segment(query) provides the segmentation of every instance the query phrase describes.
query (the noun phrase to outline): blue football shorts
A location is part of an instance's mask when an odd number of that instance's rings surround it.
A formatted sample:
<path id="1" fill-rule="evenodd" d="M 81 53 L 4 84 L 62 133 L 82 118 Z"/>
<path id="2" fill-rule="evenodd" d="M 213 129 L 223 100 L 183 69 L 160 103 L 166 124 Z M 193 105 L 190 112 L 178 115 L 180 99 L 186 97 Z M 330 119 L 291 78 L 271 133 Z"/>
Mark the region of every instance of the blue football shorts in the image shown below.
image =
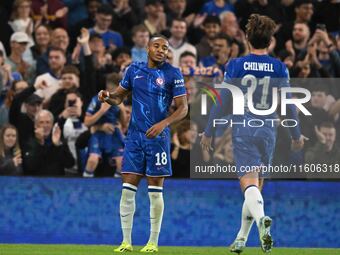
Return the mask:
<path id="1" fill-rule="evenodd" d="M 133 130 L 129 130 L 128 134 L 125 140 L 125 147 L 123 156 L 122 169 L 122 173 L 130 173 L 140 175 L 144 175 L 154 177 L 163 177 L 172 175 L 171 161 L 170 154 L 170 133 L 168 129 L 166 129 L 155 138 L 151 139 L 147 138 L 144 132 Z"/>

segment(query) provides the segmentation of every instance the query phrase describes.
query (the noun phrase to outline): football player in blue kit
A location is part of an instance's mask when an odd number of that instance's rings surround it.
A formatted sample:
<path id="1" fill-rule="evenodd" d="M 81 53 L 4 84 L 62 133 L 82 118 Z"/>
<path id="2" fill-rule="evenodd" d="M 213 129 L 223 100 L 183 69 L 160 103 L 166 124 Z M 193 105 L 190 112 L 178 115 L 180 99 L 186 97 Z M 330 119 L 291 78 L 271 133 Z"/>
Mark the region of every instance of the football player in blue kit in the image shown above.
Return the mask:
<path id="1" fill-rule="evenodd" d="M 264 177 L 261 173 L 261 166 L 270 166 L 276 142 L 276 127 L 265 119 L 277 119 L 277 113 L 266 115 L 253 114 L 254 110 L 249 110 L 248 105 L 244 105 L 244 114 L 232 114 L 232 121 L 237 124 L 232 126 L 233 153 L 241 188 L 244 194 L 244 201 L 242 210 L 241 227 L 235 240 L 231 246 L 231 252 L 240 253 L 244 250 L 250 229 L 255 221 L 257 225 L 262 249 L 266 253 L 270 253 L 273 243 L 270 231 L 272 219 L 265 215 L 263 198 L 261 192 Z M 252 14 L 246 27 L 246 33 L 250 51 L 249 55 L 231 60 L 227 63 L 224 78 L 224 82 L 238 87 L 242 92 L 242 97 L 252 90 L 252 104 L 256 110 L 269 110 L 273 103 L 273 87 L 279 91 L 283 87 L 289 87 L 289 75 L 286 66 L 278 60 L 268 56 L 268 49 L 277 24 L 269 17 Z M 201 144 L 203 149 L 211 150 L 212 135 L 214 127 L 214 120 L 225 116 L 223 112 L 232 99 L 231 89 L 223 89 L 220 94 L 223 99 L 223 106 L 214 106 L 210 113 L 208 124 L 202 136 Z M 299 125 L 290 128 L 292 140 L 292 149 L 299 150 L 303 147 L 305 137 L 301 135 Z M 287 103 L 287 114 L 289 119 L 293 119 L 298 123 L 297 111 L 294 105 Z M 264 125 L 253 124 L 254 120 L 263 121 Z M 243 171 L 246 169 L 254 169 L 251 171 Z M 248 125 L 249 121 L 253 123 Z"/>
<path id="2" fill-rule="evenodd" d="M 124 149 L 122 168 L 123 185 L 120 206 L 121 225 L 123 234 L 123 243 L 114 251 L 119 252 L 132 251 L 131 234 L 135 209 L 135 196 L 140 179 L 146 174 L 148 184 L 148 191 L 150 202 L 150 221 L 151 225 L 149 241 L 140 252 L 158 252 L 158 239 L 162 221 L 164 206 L 162 191 L 163 192 L 164 177 L 172 175 L 170 153 L 170 134 L 169 125 L 182 119 L 187 115 L 188 109 L 184 80 L 180 70 L 166 63 L 169 46 L 168 40 L 163 36 L 159 35 L 151 38 L 148 44 L 148 63 L 132 63 L 127 69 L 119 86 L 114 92 L 100 91 L 98 95 L 100 101 L 115 105 L 120 104 L 127 95 L 132 91 L 132 112 Z M 170 105 L 174 99 L 176 110 L 168 116 Z"/>

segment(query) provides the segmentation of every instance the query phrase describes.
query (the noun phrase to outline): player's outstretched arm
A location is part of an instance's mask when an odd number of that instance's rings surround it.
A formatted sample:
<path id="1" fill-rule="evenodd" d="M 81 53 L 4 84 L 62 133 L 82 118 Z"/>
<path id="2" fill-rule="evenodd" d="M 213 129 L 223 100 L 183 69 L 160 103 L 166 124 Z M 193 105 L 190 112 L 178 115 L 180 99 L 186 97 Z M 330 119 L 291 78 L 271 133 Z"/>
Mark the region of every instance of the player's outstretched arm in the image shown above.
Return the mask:
<path id="1" fill-rule="evenodd" d="M 177 97 L 174 99 L 176 108 L 175 112 L 174 112 L 169 116 L 165 119 L 154 125 L 148 130 L 147 129 L 146 136 L 149 138 L 153 138 L 159 135 L 164 129 L 166 127 L 182 119 L 186 116 L 188 112 L 188 107 L 187 98 L 184 94 L 184 96 Z"/>
<path id="2" fill-rule="evenodd" d="M 98 98 L 101 102 L 105 102 L 111 105 L 117 105 L 121 104 L 124 99 L 129 93 L 129 91 L 125 89 L 120 86 L 119 86 L 114 90 L 116 91 L 110 92 L 105 90 L 101 90 L 98 94 Z"/>

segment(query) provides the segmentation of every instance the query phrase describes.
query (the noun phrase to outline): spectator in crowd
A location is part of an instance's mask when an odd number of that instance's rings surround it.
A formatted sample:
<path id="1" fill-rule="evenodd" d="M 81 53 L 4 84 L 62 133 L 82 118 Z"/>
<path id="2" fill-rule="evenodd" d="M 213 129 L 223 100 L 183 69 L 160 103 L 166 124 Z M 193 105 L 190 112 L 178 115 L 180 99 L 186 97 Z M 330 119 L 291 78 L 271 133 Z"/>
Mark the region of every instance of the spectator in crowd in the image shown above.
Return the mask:
<path id="1" fill-rule="evenodd" d="M 315 127 L 315 132 L 317 139 L 317 143 L 312 147 L 307 150 L 305 154 L 305 162 L 310 164 L 311 163 L 324 164 L 331 165 L 340 163 L 340 148 L 335 144 L 336 138 L 336 128 L 332 122 L 325 122 L 320 125 Z"/>
<path id="2" fill-rule="evenodd" d="M 295 0 L 294 4 L 295 18 L 290 20 L 285 20 L 280 27 L 278 32 L 276 35 L 276 37 L 278 41 L 278 45 L 280 49 L 284 47 L 285 42 L 291 38 L 291 32 L 293 29 L 295 24 L 298 23 L 302 23 L 306 24 L 309 28 L 309 30 L 313 32 L 314 28 L 314 26 L 312 23 L 312 17 L 314 13 L 314 11 L 313 0 Z"/>
<path id="3" fill-rule="evenodd" d="M 167 62 L 172 65 L 173 65 L 174 56 L 172 51 L 169 49 L 168 48 L 168 52 L 166 62 Z"/>
<path id="4" fill-rule="evenodd" d="M 198 133 L 197 126 L 195 123 L 189 120 L 182 120 L 176 127 L 176 132 L 173 136 L 171 152 L 171 158 L 172 162 L 171 162 L 173 169 L 173 178 L 190 178 L 190 155 L 201 156 L 202 153 L 197 142 Z"/>
<path id="5" fill-rule="evenodd" d="M 12 74 L 11 68 L 12 70 L 12 68 L 10 64 L 5 64 L 5 57 L 3 53 L 4 52 L 0 50 L 0 93 L 2 94 L 6 92 L 11 86 Z"/>
<path id="6" fill-rule="evenodd" d="M 123 37 L 123 39 L 125 43 L 125 45 L 131 46 L 132 44 L 132 37 L 131 28 L 135 26 L 139 23 L 137 17 L 137 16 L 132 8 L 131 8 L 129 0 L 112 0 L 110 1 L 113 11 L 113 17 L 112 21 L 111 28 L 112 29 L 119 32 Z"/>
<path id="7" fill-rule="evenodd" d="M 90 38 L 90 47 L 93 57 L 92 55 L 94 70 L 95 68 L 94 73 L 96 84 L 96 91 L 98 91 L 105 88 L 106 81 L 105 79 L 106 75 L 112 72 L 113 70 L 112 61 L 112 57 L 110 53 L 106 51 L 102 38 L 99 34 L 92 34 Z"/>
<path id="8" fill-rule="evenodd" d="M 173 18 L 181 18 L 179 19 L 185 18 L 184 15 L 186 10 L 187 2 L 186 0 L 169 0 L 167 4 L 166 15 L 167 21 L 167 25 L 171 26 Z"/>
<path id="9" fill-rule="evenodd" d="M 280 5 L 280 1 L 280 0 L 276 1 L 260 0 L 248 1 L 250 0 L 240 0 L 235 3 L 235 10 L 236 14 L 239 18 L 239 22 L 241 27 L 244 29 L 247 22 L 251 14 L 256 13 L 261 15 L 265 15 L 273 19 L 276 23 L 280 24 L 283 20 L 284 14 L 282 11 L 283 8 Z M 286 0 L 281 1 L 282 2 L 287 2 Z M 288 4 L 290 3 L 286 3 L 284 4 Z"/>
<path id="10" fill-rule="evenodd" d="M 67 92 L 71 90 L 76 91 L 79 86 L 79 81 L 80 73 L 78 69 L 74 66 L 73 65 L 69 65 L 64 67 L 61 73 L 60 86 L 56 92 L 51 96 L 51 99 L 48 105 L 49 110 L 54 116 L 54 118 L 57 118 L 63 111 L 66 99 Z"/>
<path id="11" fill-rule="evenodd" d="M 296 23 L 294 26 L 292 33 L 292 38 L 291 40 L 287 40 L 285 44 L 285 49 L 281 51 L 280 55 L 287 54 L 293 57 L 294 61 L 295 62 L 304 58 L 306 54 L 308 43 L 310 36 L 310 31 L 308 26 L 304 23 Z"/>
<path id="12" fill-rule="evenodd" d="M 289 20 L 293 20 L 295 17 L 295 13 L 294 9 L 295 5 L 294 1 L 296 0 L 280 0 L 280 6 L 279 6 L 281 11 L 280 20 L 280 24 L 282 24 L 284 22 Z"/>
<path id="13" fill-rule="evenodd" d="M 340 77 L 340 55 L 336 49 L 334 42 L 332 41 L 327 32 L 317 28 L 314 34 L 318 41 L 317 44 L 317 52 L 318 56 L 317 56 L 320 63 L 326 71 L 331 77 Z"/>
<path id="14" fill-rule="evenodd" d="M 37 59 L 37 70 L 36 74 L 39 75 L 49 72 L 53 72 L 54 71 L 50 69 L 49 64 L 49 53 L 50 49 L 59 48 L 63 50 L 66 58 L 67 64 L 71 64 L 71 56 L 68 51 L 69 43 L 70 40 L 68 34 L 66 30 L 62 28 L 57 28 L 52 31 L 51 36 L 51 47 Z"/>
<path id="15" fill-rule="evenodd" d="M 17 130 L 14 125 L 7 124 L 3 126 L 0 132 L 0 175 L 20 175 L 23 173 L 22 166 L 22 159 L 21 152 L 18 140 L 18 135 Z"/>
<path id="16" fill-rule="evenodd" d="M 81 31 L 81 36 L 77 38 L 78 42 L 77 48 L 74 52 L 73 55 L 75 59 L 79 59 L 80 52 L 82 49 L 83 70 L 81 65 L 77 66 L 82 70 L 80 73 L 76 66 L 72 65 L 64 66 L 60 74 L 61 80 L 58 87 L 56 92 L 52 94 L 51 100 L 48 107 L 54 115 L 56 117 L 62 111 L 65 100 L 65 93 L 70 89 L 78 89 L 87 104 L 96 92 L 95 87 L 95 80 L 94 67 L 92 58 L 92 54 L 89 42 L 90 39 L 89 30 L 83 28 Z"/>
<path id="17" fill-rule="evenodd" d="M 216 146 L 213 155 L 213 161 L 223 166 L 224 165 L 234 165 L 234 159 L 232 145 L 232 139 L 231 130 L 227 129 L 224 133 L 221 138 L 215 141 Z"/>
<path id="18" fill-rule="evenodd" d="M 205 34 L 203 38 L 201 39 L 200 43 L 196 45 L 196 47 L 198 54 L 199 59 L 201 59 L 211 54 L 213 45 L 213 42 L 215 38 L 221 31 L 221 23 L 219 18 L 215 16 L 207 16 L 204 21 L 203 23 L 203 27 Z"/>
<path id="19" fill-rule="evenodd" d="M 54 126 L 54 119 L 52 113 L 46 110 L 41 110 L 36 114 L 34 122 L 35 128 L 34 132 L 23 148 L 23 156 L 24 172 L 25 174 L 41 176 L 65 176 L 65 168 L 69 168 L 74 165 L 75 161 L 69 149 L 68 144 L 64 142 L 61 135 L 62 133 L 60 128 L 57 123 Z"/>
<path id="20" fill-rule="evenodd" d="M 131 57 L 133 62 L 147 62 L 147 52 L 146 50 L 147 46 L 150 36 L 149 32 L 145 26 L 143 25 L 138 25 L 133 28 L 132 33 L 132 39 L 134 43 L 134 45 L 132 49 L 131 50 Z"/>
<path id="21" fill-rule="evenodd" d="M 307 84 L 311 87 L 306 88 L 311 91 L 311 96 L 310 105 L 306 108 L 313 114 L 310 116 L 306 116 L 302 114 L 299 115 L 300 119 L 302 133 L 310 140 L 306 143 L 306 147 L 315 144 L 315 138 L 314 127 L 319 125 L 324 122 L 332 121 L 332 117 L 328 113 L 335 100 L 332 95 L 329 94 L 329 91 L 325 85 L 326 84 Z"/>
<path id="22" fill-rule="evenodd" d="M 42 83 L 43 81 L 46 85 L 47 86 L 42 89 L 37 90 L 36 93 L 38 95 L 44 99 L 44 103 L 46 106 L 51 97 L 60 87 L 60 81 L 62 70 L 63 70 L 66 63 L 66 58 L 64 50 L 60 48 L 54 48 L 51 47 L 48 53 L 48 56 L 49 68 L 52 72 L 47 72 L 38 76 L 37 77 L 34 84 L 36 85 Z"/>
<path id="23" fill-rule="evenodd" d="M 66 99 L 64 105 L 64 109 L 59 118 L 58 119 L 58 123 L 62 131 L 62 135 L 67 143 L 70 150 L 76 162 L 74 166 L 70 168 L 65 168 L 66 175 L 77 175 L 80 171 L 80 164 L 78 156 L 78 152 L 75 145 L 77 139 L 81 134 L 87 130 L 87 128 L 81 119 L 82 113 L 83 104 L 80 93 L 75 90 L 69 90 L 66 94 Z"/>
<path id="24" fill-rule="evenodd" d="M 108 50 L 112 52 L 116 49 L 124 46 L 123 40 L 121 34 L 117 32 L 110 30 L 110 27 L 112 22 L 112 18 L 113 14 L 112 9 L 109 5 L 103 5 L 98 8 L 96 15 L 94 27 L 90 29 L 90 34 L 96 33 L 101 35 L 105 46 Z"/>
<path id="25" fill-rule="evenodd" d="M 92 34 L 90 37 L 90 48 L 93 55 L 94 65 L 96 69 L 98 69 L 102 68 L 106 69 L 106 65 L 107 66 L 112 64 L 112 59 L 111 54 L 107 53 L 105 47 L 104 43 L 100 34 Z"/>
<path id="26" fill-rule="evenodd" d="M 112 68 L 113 72 L 120 73 L 120 72 L 123 73 L 125 69 L 131 62 L 132 61 L 130 51 L 128 48 L 123 47 L 123 48 L 118 49 L 112 53 L 112 61 L 113 65 Z"/>
<path id="27" fill-rule="evenodd" d="M 179 67 L 179 58 L 182 53 L 186 51 L 192 52 L 195 55 L 197 55 L 197 51 L 195 47 L 186 41 L 187 25 L 184 19 L 174 19 L 172 22 L 171 29 L 170 27 L 171 36 L 169 39 L 170 48 L 174 55 L 173 66 L 178 67 Z"/>
<path id="28" fill-rule="evenodd" d="M 67 7 L 68 8 L 67 17 L 67 24 L 69 32 L 79 21 L 80 21 L 87 17 L 87 15 L 86 4 L 88 0 L 62 0 L 66 8 Z"/>
<path id="29" fill-rule="evenodd" d="M 74 26 L 72 30 L 73 31 L 72 34 L 77 36 L 73 36 L 71 39 L 71 44 L 72 48 L 76 45 L 77 41 L 77 38 L 80 34 L 81 29 L 84 28 L 89 29 L 95 26 L 95 17 L 97 12 L 99 8 L 102 4 L 102 1 L 100 0 L 88 0 L 87 3 L 87 17 L 77 22 Z"/>
<path id="30" fill-rule="evenodd" d="M 77 35 L 79 35 L 80 28 L 85 28 L 90 29 L 88 28 L 94 27 L 95 23 L 95 17 L 98 10 L 102 4 L 102 1 L 100 0 L 88 0 L 87 3 L 87 14 L 88 12 L 87 18 L 84 19 L 78 22 L 75 26 L 75 32 L 78 33 Z"/>
<path id="31" fill-rule="evenodd" d="M 31 9 L 32 1 L 30 0 L 15 0 L 13 6 L 11 17 L 9 24 L 14 32 L 23 32 L 27 34 L 29 38 L 28 47 L 31 47 L 34 43 L 32 33 L 33 35 L 34 27 L 34 23 L 32 18 L 30 17 L 31 13 Z"/>
<path id="32" fill-rule="evenodd" d="M 30 86 L 25 89 L 21 92 L 15 95 L 9 110 L 9 122 L 18 128 L 19 139 L 21 147 L 23 146 L 24 142 L 26 142 L 31 135 L 34 134 L 34 119 L 37 113 L 42 109 L 42 103 L 44 99 L 33 93 L 39 89 L 43 89 L 47 85 L 43 82 L 33 85 L 35 86 Z M 22 112 L 22 105 L 24 109 L 24 112 Z"/>
<path id="33" fill-rule="evenodd" d="M 206 57 L 201 60 L 201 65 L 205 67 L 215 66 L 217 67 L 224 73 L 225 64 L 226 64 L 230 57 L 231 49 L 230 47 L 231 43 L 229 42 L 229 38 L 225 35 L 221 34 L 214 39 L 212 53 L 211 55 Z"/>
<path id="34" fill-rule="evenodd" d="M 11 87 L 8 91 L 6 95 L 6 97 L 3 104 L 0 107 L 0 127 L 9 122 L 9 109 L 11 108 L 12 102 L 14 97 L 28 87 L 27 81 L 19 80 L 13 82 Z"/>
<path id="35" fill-rule="evenodd" d="M 227 1 L 225 0 L 213 0 L 206 2 L 201 10 L 201 13 L 206 15 L 219 16 L 222 12 L 227 11 L 234 11 L 234 6 Z"/>
<path id="36" fill-rule="evenodd" d="M 33 13 L 33 17 L 36 23 L 38 24 L 43 23 L 43 24 L 47 24 L 54 28 L 57 27 L 61 27 L 65 29 L 67 29 L 67 17 L 68 9 L 63 2 L 64 1 L 58 0 L 33 0 L 32 5 Z"/>
<path id="37" fill-rule="evenodd" d="M 48 26 L 41 24 L 35 28 L 34 36 L 35 40 L 35 44 L 30 48 L 30 52 L 28 58 L 32 57 L 35 61 L 41 56 L 45 53 L 47 52 L 49 45 L 50 47 L 51 35 L 50 36 L 51 31 Z"/>
<path id="38" fill-rule="evenodd" d="M 185 51 L 180 55 L 179 64 L 180 67 L 183 74 L 183 70 L 186 68 L 188 68 L 195 69 L 197 66 L 197 59 L 196 55 L 189 51 Z"/>
<path id="39" fill-rule="evenodd" d="M 100 130 L 92 134 L 88 146 L 89 156 L 87 162 L 85 171 L 83 174 L 84 177 L 93 177 L 100 159 L 107 160 L 105 159 L 112 160 L 116 167 L 116 173 L 120 175 L 123 151 L 124 146 L 122 133 L 120 126 L 126 126 L 126 120 L 124 104 L 116 105 L 112 106 L 106 103 L 101 103 L 96 94 L 93 98 L 87 110 L 84 122 L 87 127 L 89 128 L 94 125 L 103 126 Z M 112 74 L 107 77 L 107 85 L 106 90 L 110 91 L 114 91 L 115 87 L 119 85 L 120 76 L 115 73 Z"/>
<path id="40" fill-rule="evenodd" d="M 143 23 L 147 28 L 151 36 L 155 34 L 161 33 L 162 31 L 166 29 L 166 15 L 164 12 L 164 8 L 163 4 L 161 0 L 146 0 L 145 3 L 144 10 L 146 17 L 143 22 Z"/>
<path id="41" fill-rule="evenodd" d="M 9 56 L 5 61 L 5 63 L 10 65 L 13 72 L 19 72 L 25 80 L 26 80 L 30 83 L 32 83 L 35 75 L 35 67 L 32 63 L 28 63 L 24 61 L 23 56 L 29 42 L 29 38 L 26 33 L 22 32 L 16 32 L 12 34 L 10 41 L 11 50 L 11 54 Z"/>
<path id="42" fill-rule="evenodd" d="M 247 43 L 245 38 L 245 34 L 241 28 L 240 30 L 240 27 L 238 23 L 236 15 L 232 12 L 228 11 L 224 12 L 222 12 L 219 17 L 220 17 L 221 23 L 221 29 L 222 33 L 228 36 L 232 43 L 231 47 L 232 49 L 232 54 L 230 54 L 234 57 L 237 57 L 242 54 L 242 55 L 246 55 L 248 50 Z"/>

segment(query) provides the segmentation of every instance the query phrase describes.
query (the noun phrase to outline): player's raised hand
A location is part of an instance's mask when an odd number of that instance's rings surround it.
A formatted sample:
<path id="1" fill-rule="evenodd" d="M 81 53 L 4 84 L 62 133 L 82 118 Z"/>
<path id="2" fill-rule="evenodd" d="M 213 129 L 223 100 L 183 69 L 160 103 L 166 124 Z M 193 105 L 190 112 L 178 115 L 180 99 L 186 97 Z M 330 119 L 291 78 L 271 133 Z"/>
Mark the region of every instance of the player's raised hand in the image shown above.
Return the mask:
<path id="1" fill-rule="evenodd" d="M 304 142 L 309 140 L 309 138 L 308 138 L 303 135 L 302 134 L 298 140 L 292 140 L 291 146 L 291 150 L 294 151 L 298 151 L 302 150 L 304 146 Z"/>
<path id="2" fill-rule="evenodd" d="M 98 98 L 100 102 L 104 103 L 105 101 L 109 99 L 109 91 L 103 90 L 101 90 L 98 94 Z"/>
<path id="3" fill-rule="evenodd" d="M 161 121 L 162 122 L 157 123 L 147 130 L 146 135 L 146 137 L 151 139 L 157 137 L 164 129 L 167 125 L 165 124 L 167 123 L 165 123 Z"/>
<path id="4" fill-rule="evenodd" d="M 208 152 L 213 150 L 212 146 L 211 145 L 212 141 L 212 137 L 207 137 L 204 133 L 204 132 L 198 135 L 201 137 L 201 141 L 200 144 L 203 150 Z"/>

